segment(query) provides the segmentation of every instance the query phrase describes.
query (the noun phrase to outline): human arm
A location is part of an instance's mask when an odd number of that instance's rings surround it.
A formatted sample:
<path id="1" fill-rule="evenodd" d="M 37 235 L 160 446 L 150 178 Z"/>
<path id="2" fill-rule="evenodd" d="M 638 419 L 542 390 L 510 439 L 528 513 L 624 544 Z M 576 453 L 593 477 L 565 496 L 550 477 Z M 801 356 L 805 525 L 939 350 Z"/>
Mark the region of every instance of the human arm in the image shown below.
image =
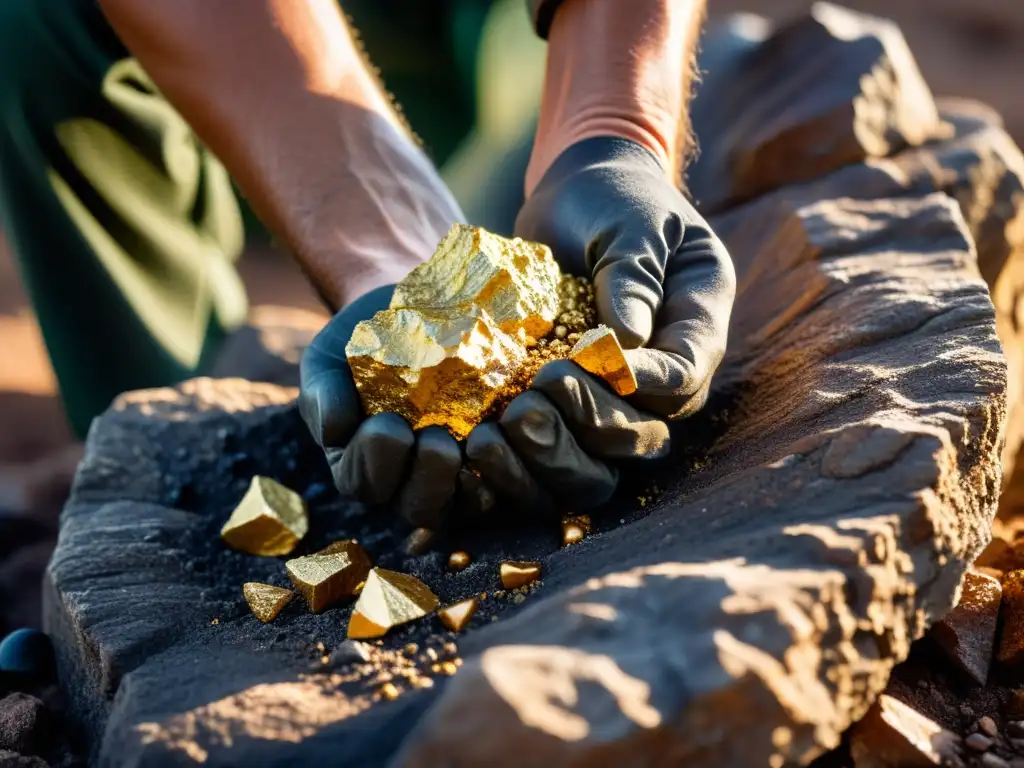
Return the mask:
<path id="1" fill-rule="evenodd" d="M 259 216 L 290 251 L 332 309 L 339 309 L 373 288 L 396 281 L 429 256 L 452 222 L 463 218 L 460 210 L 428 159 L 416 145 L 363 60 L 335 0 L 267 0 L 263 2 L 209 2 L 205 0 L 99 0 L 105 15 L 169 101 L 180 111 L 202 141 L 220 158 Z"/>
<path id="2" fill-rule="evenodd" d="M 723 356 L 736 282 L 729 253 L 677 187 L 678 175 L 690 145 L 687 106 L 703 3 L 696 0 L 640 0 L 628 4 L 597 0 L 563 0 L 554 15 L 549 34 L 548 67 L 537 137 L 526 181 L 527 200 L 517 220 L 516 235 L 549 244 L 564 270 L 593 278 L 600 321 L 614 329 L 637 376 L 638 391 L 626 399 L 617 396 L 601 382 L 568 362 L 549 363 L 536 377 L 531 388 L 508 406 L 497 429 L 488 425 L 471 434 L 465 451 L 471 464 L 499 494 L 530 503 L 547 489 L 557 496 L 597 505 L 612 493 L 618 479 L 610 460 L 659 457 L 669 450 L 669 433 L 665 420 L 689 416 L 705 403 L 712 376 Z"/>

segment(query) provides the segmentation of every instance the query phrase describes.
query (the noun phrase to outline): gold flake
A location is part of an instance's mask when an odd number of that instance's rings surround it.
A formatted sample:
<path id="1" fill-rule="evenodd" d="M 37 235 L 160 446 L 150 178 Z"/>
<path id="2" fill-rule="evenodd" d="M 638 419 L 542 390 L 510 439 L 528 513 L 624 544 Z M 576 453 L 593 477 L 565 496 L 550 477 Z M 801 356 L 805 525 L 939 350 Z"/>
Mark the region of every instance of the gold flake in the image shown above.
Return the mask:
<path id="1" fill-rule="evenodd" d="M 541 563 L 532 561 L 510 561 L 501 563 L 500 574 L 502 583 L 506 590 L 512 590 L 530 583 L 538 579 L 541 573 Z"/>
<path id="2" fill-rule="evenodd" d="M 230 547 L 249 554 L 264 556 L 277 556 L 289 554 L 308 531 L 308 516 L 305 503 L 300 495 L 268 477 L 254 476 L 248 490 L 221 530 L 221 538 Z"/>
<path id="3" fill-rule="evenodd" d="M 244 583 L 242 588 L 243 594 L 253 614 L 263 623 L 267 623 L 273 620 L 287 603 L 295 596 L 291 590 L 257 582 Z"/>
<path id="4" fill-rule="evenodd" d="M 286 561 L 286 570 L 296 588 L 305 599 L 311 612 L 318 613 L 341 600 L 352 595 L 360 582 L 367 578 L 371 565 L 369 557 L 363 548 L 354 540 L 345 540 L 334 543 L 317 553 Z"/>
<path id="5" fill-rule="evenodd" d="M 634 393 L 637 388 L 636 379 L 613 330 L 602 325 L 584 332 L 571 350 L 569 358 L 585 370 L 605 380 L 618 395 L 624 396 Z"/>
<path id="6" fill-rule="evenodd" d="M 462 571 L 470 565 L 472 561 L 470 555 L 464 551 L 455 551 L 450 554 L 448 561 L 448 570 L 455 572 Z"/>
<path id="7" fill-rule="evenodd" d="M 441 609 L 438 612 L 438 616 L 443 625 L 449 630 L 453 632 L 460 632 L 467 625 L 477 609 L 478 605 L 478 597 L 472 597 Z"/>
<path id="8" fill-rule="evenodd" d="M 375 567 L 367 577 L 366 584 L 356 604 L 348 625 L 348 637 L 358 639 L 381 637 L 391 628 L 425 616 L 437 607 L 438 599 L 423 582 L 413 576 Z"/>

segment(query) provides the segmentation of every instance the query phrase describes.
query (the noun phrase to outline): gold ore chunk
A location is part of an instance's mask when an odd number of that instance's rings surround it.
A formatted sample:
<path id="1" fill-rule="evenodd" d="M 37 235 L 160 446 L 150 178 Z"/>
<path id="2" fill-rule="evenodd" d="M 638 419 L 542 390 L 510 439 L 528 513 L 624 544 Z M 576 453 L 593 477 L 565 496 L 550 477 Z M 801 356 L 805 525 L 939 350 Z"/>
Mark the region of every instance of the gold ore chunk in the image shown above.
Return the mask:
<path id="1" fill-rule="evenodd" d="M 299 593 L 303 595 L 311 612 L 318 613 L 341 600 L 354 594 L 357 587 L 367 576 L 372 566 L 370 559 L 364 549 L 355 540 L 342 540 L 334 543 L 319 552 L 287 561 L 285 565 L 289 576 Z"/>
<path id="2" fill-rule="evenodd" d="M 508 239 L 492 234 L 481 228 L 455 223 L 439 245 L 432 258 L 417 267 L 397 284 L 390 305 L 391 309 L 408 308 L 457 310 L 456 314 L 465 314 L 469 306 L 474 304 L 482 309 L 504 333 L 515 335 L 521 330 L 537 340 L 550 331 L 560 310 L 559 283 L 562 274 L 548 246 L 516 238 Z"/>
<path id="3" fill-rule="evenodd" d="M 526 348 L 519 340 L 501 331 L 486 311 L 475 305 L 451 311 L 406 308 L 384 310 L 357 325 L 346 347 L 346 354 L 363 407 L 370 414 L 394 412 L 406 419 L 415 430 L 436 424 L 448 428 L 456 438 L 464 438 L 481 421 L 512 381 L 526 357 Z"/>
<path id="4" fill-rule="evenodd" d="M 585 331 L 570 352 L 569 358 L 585 370 L 605 380 L 619 396 L 624 396 L 634 393 L 637 388 L 636 379 L 613 330 L 602 325 L 594 329 Z"/>
<path id="5" fill-rule="evenodd" d="M 530 583 L 538 579 L 541 573 L 541 563 L 533 561 L 510 561 L 501 563 L 500 572 L 502 584 L 506 590 L 512 590 Z"/>
<path id="6" fill-rule="evenodd" d="M 267 623 L 273 620 L 287 603 L 295 596 L 291 590 L 257 582 L 244 583 L 242 588 L 243 594 L 253 614 L 263 623 Z"/>
<path id="7" fill-rule="evenodd" d="M 369 575 L 349 621 L 347 636 L 353 639 L 380 638 L 391 628 L 425 616 L 437 607 L 439 600 L 424 583 L 413 576 L 375 567 Z"/>
<path id="8" fill-rule="evenodd" d="M 304 500 L 300 495 L 271 479 L 263 476 L 254 476 L 248 490 L 221 530 L 221 539 L 232 548 L 250 554 L 264 556 L 277 556 L 289 554 L 308 531 L 308 516 Z"/>
<path id="9" fill-rule="evenodd" d="M 475 596 L 438 610 L 438 616 L 443 625 L 449 630 L 453 632 L 460 632 L 468 623 L 476 611 L 479 603 L 478 597 Z"/>

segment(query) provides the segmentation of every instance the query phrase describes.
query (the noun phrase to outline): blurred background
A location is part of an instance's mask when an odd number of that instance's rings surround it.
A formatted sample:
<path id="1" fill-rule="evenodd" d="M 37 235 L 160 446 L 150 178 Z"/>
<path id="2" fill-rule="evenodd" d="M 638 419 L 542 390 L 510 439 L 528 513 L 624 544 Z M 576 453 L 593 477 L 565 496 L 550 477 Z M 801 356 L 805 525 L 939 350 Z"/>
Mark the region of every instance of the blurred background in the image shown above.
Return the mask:
<path id="1" fill-rule="evenodd" d="M 521 193 L 521 174 L 528 152 L 544 64 L 544 44 L 532 35 L 521 0 L 452 0 L 436 4 L 446 9 L 442 14 L 421 0 L 352 0 L 343 2 L 369 54 L 472 221 L 502 232 L 510 227 L 509 215 Z M 66 424 L 44 346 L 19 280 L 15 264 L 0 231 L 0 606 L 0 636 L 13 626 L 38 623 L 38 579 L 49 556 L 61 503 L 81 451 Z M 996 107 L 1016 141 L 1024 144 L 1024 0 L 848 0 L 842 5 L 896 20 L 936 95 L 971 97 Z M 269 331 L 299 328 L 312 335 L 327 316 L 315 296 L 286 256 L 272 248 L 257 223 L 250 221 L 250 242 L 239 266 L 250 294 L 254 323 Z M 776 21 L 799 13 L 811 4 L 804 0 L 709 0 L 711 23 L 739 11 L 752 11 Z M 502 167 L 495 168 L 495 157 L 505 157 Z"/>

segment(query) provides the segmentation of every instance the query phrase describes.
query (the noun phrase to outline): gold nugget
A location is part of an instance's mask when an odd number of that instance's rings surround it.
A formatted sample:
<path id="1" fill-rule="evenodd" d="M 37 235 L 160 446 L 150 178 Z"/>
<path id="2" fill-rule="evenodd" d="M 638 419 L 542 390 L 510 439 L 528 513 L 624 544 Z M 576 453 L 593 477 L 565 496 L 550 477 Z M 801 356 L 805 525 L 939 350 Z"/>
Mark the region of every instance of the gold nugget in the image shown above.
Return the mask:
<path id="1" fill-rule="evenodd" d="M 391 628 L 425 616 L 437 608 L 439 600 L 424 583 L 413 576 L 375 567 L 367 577 L 366 584 L 358 599 L 348 625 L 347 637 L 354 639 L 380 638 Z"/>
<path id="2" fill-rule="evenodd" d="M 475 596 L 438 610 L 438 616 L 443 625 L 449 630 L 453 632 L 460 632 L 468 623 L 476 611 L 479 603 L 478 598 Z"/>
<path id="3" fill-rule="evenodd" d="M 294 597 L 294 593 L 290 590 L 283 588 L 256 582 L 243 583 L 243 594 L 253 614 L 263 623 L 271 622 L 279 613 L 284 606 Z"/>
<path id="4" fill-rule="evenodd" d="M 634 393 L 637 388 L 636 379 L 613 330 L 602 325 L 584 332 L 571 350 L 569 358 L 585 370 L 605 380 L 619 396 L 624 396 Z"/>
<path id="5" fill-rule="evenodd" d="M 232 548 L 250 554 L 264 556 L 277 556 L 289 554 L 308 531 L 308 517 L 305 503 L 300 495 L 271 479 L 263 476 L 254 476 L 248 490 L 221 530 L 221 539 Z"/>
<path id="6" fill-rule="evenodd" d="M 391 309 L 407 308 L 457 310 L 457 314 L 464 314 L 471 305 L 476 305 L 490 317 L 502 332 L 515 336 L 522 330 L 528 337 L 540 338 L 550 331 L 561 308 L 558 291 L 561 272 L 548 247 L 516 238 L 509 240 L 476 227 L 455 223 L 437 248 L 431 259 L 418 266 L 397 284 L 390 305 Z"/>
<path id="7" fill-rule="evenodd" d="M 500 564 L 500 575 L 503 586 L 507 590 L 513 590 L 533 582 L 539 578 L 541 573 L 541 563 L 533 561 L 508 561 Z"/>
<path id="8" fill-rule="evenodd" d="M 450 554 L 447 566 L 450 571 L 457 572 L 461 571 L 468 567 L 472 561 L 470 555 L 464 551 L 455 551 Z"/>
<path id="9" fill-rule="evenodd" d="M 569 546 L 580 542 L 590 530 L 591 526 L 591 521 L 589 515 L 582 514 L 580 515 L 573 515 L 564 517 L 562 521 L 562 540 L 563 546 Z"/>
<path id="10" fill-rule="evenodd" d="M 305 599 L 311 612 L 318 613 L 341 600 L 353 595 L 358 585 L 367 577 L 372 565 L 369 557 L 363 548 L 354 540 L 344 540 L 332 544 L 319 552 L 287 561 L 286 570 L 297 590 Z"/>

